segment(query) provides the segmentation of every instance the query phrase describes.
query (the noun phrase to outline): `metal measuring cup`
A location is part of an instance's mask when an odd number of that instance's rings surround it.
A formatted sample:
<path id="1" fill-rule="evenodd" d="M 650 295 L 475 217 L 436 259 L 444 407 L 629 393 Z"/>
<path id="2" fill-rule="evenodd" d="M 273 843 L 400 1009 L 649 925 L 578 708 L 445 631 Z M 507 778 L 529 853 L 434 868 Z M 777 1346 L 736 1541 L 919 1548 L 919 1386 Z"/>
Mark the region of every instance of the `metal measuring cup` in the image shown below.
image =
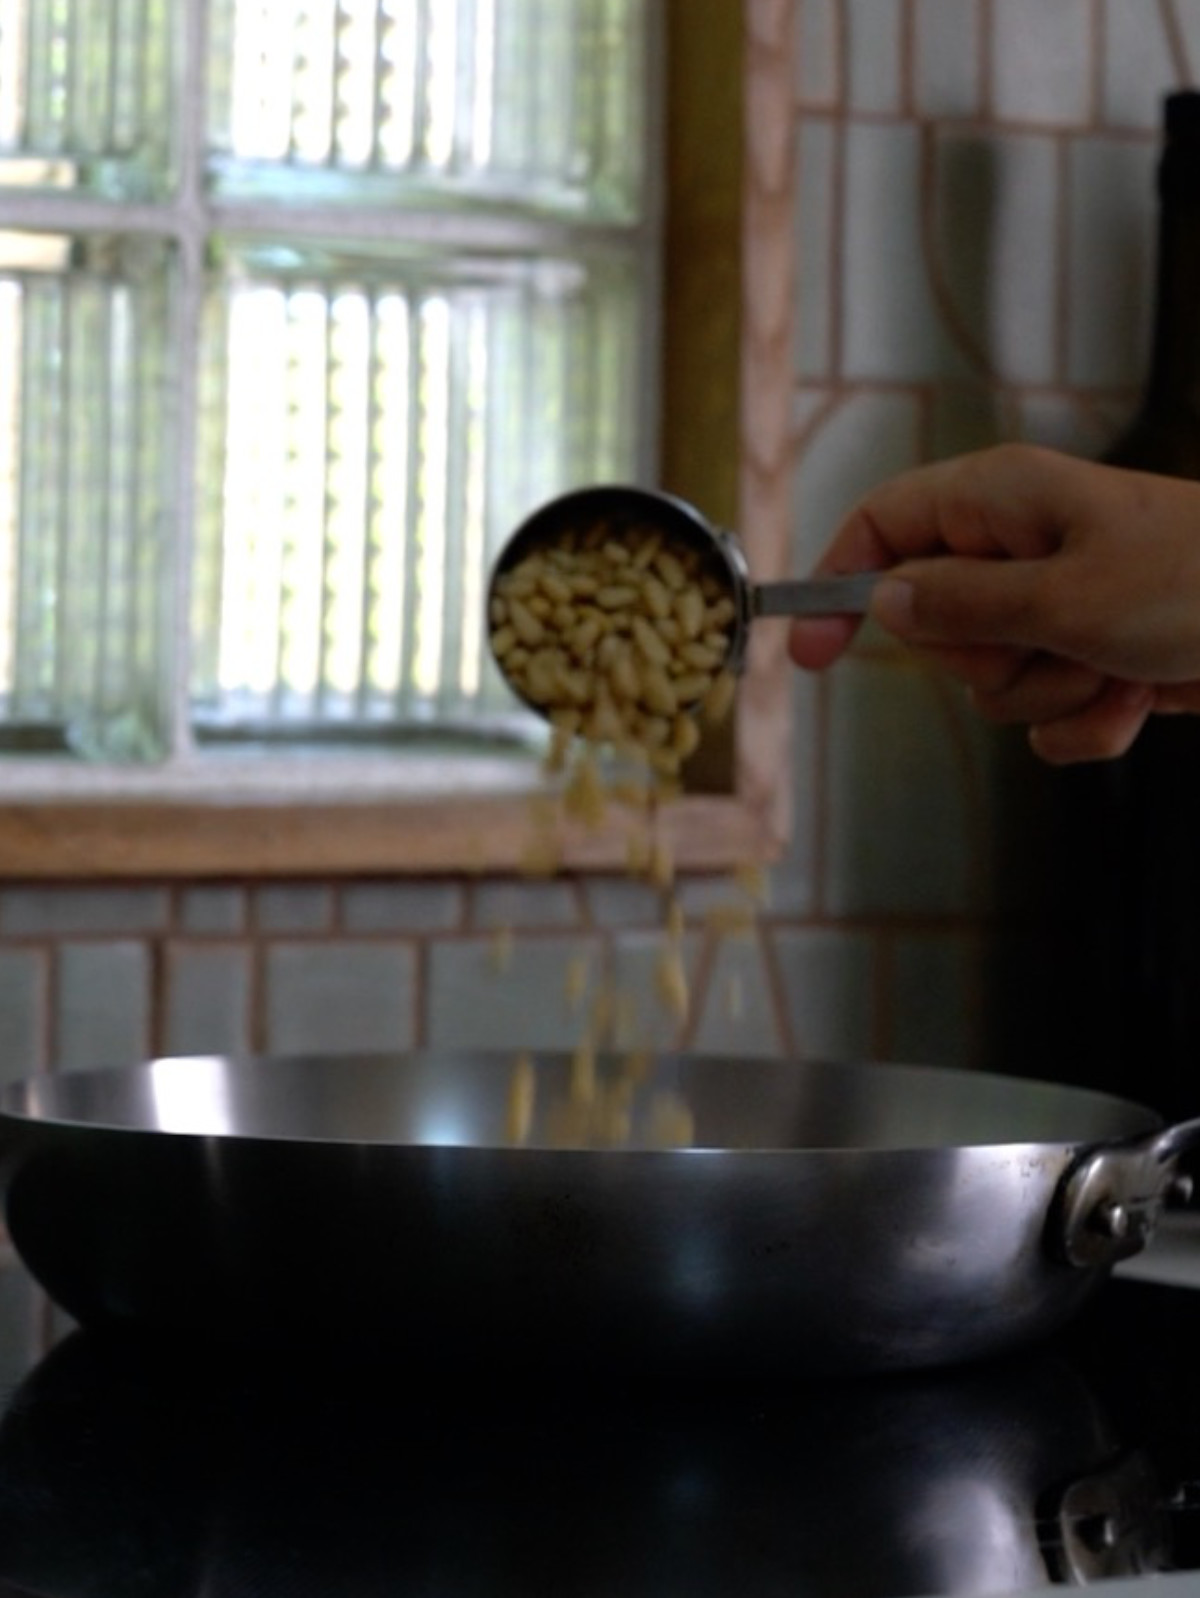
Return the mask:
<path id="1" fill-rule="evenodd" d="M 515 529 L 494 563 L 488 589 L 489 604 L 503 575 L 535 551 L 555 546 L 567 534 L 602 524 L 610 538 L 619 543 L 635 530 L 661 532 L 666 549 L 698 551 L 706 572 L 720 583 L 736 607 L 725 668 L 736 673 L 743 668 L 751 623 L 759 617 L 864 615 L 879 573 L 755 583 L 751 578 L 740 543 L 733 532 L 714 525 L 687 501 L 669 494 L 626 485 L 598 485 L 570 491 L 547 501 Z"/>

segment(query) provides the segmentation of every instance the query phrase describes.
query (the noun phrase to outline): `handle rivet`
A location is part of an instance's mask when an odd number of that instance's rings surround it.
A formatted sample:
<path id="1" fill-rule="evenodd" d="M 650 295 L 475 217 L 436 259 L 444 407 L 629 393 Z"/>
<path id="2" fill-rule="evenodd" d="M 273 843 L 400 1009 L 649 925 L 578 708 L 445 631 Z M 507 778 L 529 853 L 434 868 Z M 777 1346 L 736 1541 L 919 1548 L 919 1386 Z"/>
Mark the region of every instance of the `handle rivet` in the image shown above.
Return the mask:
<path id="1" fill-rule="evenodd" d="M 1130 1227 L 1130 1216 L 1126 1206 L 1116 1201 L 1109 1201 L 1097 1205 L 1092 1216 L 1092 1224 L 1095 1230 L 1114 1240 L 1122 1240 L 1128 1235 Z"/>
<path id="2" fill-rule="evenodd" d="M 1115 1516 L 1108 1513 L 1101 1513 L 1083 1518 L 1078 1527 L 1080 1539 L 1089 1550 L 1097 1554 L 1110 1551 L 1117 1546 L 1119 1539 L 1119 1527 Z"/>

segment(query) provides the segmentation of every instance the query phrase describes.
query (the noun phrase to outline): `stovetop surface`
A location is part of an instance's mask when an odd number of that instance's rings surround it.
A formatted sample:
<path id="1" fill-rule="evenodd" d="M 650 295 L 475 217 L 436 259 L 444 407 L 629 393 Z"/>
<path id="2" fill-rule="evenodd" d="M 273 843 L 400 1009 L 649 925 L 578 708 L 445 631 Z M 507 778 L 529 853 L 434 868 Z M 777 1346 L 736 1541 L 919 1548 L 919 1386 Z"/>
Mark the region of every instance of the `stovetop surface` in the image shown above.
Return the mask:
<path id="1" fill-rule="evenodd" d="M 305 1598 L 591 1595 L 834 1595 L 838 1598 L 1033 1592 L 1052 1584 L 1100 1584 L 1108 1598 L 1124 1591 L 1122 1577 L 1177 1570 L 1182 1591 L 1200 1593 L 1200 1289 L 1200 1237 L 1176 1233 L 1159 1254 L 1168 1266 L 1111 1281 L 1076 1325 L 1052 1344 L 999 1363 L 914 1376 L 837 1383 L 593 1382 L 477 1368 L 440 1373 L 421 1367 L 357 1373 L 306 1362 L 236 1365 L 195 1350 L 133 1347 L 62 1328 L 16 1264 L 0 1267 L 0 1597 L 109 1598 Z M 1143 1582 L 1158 1597 L 1176 1582 Z"/>

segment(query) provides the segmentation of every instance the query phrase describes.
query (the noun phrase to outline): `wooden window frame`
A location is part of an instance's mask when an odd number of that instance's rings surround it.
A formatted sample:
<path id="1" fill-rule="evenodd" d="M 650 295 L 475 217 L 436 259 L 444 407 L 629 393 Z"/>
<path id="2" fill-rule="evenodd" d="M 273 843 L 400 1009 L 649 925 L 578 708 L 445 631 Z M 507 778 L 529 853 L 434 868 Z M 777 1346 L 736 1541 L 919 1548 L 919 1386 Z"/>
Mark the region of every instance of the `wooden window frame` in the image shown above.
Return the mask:
<path id="1" fill-rule="evenodd" d="M 755 577 L 765 580 L 786 573 L 791 541 L 791 386 L 793 137 L 790 8 L 773 0 L 664 0 L 667 32 L 665 242 L 660 482 L 717 522 L 738 528 Z M 505 872 L 518 869 L 529 840 L 529 797 L 539 789 L 536 771 L 515 779 L 495 762 L 449 767 L 440 786 L 435 773 L 409 795 L 329 794 L 330 761 L 308 790 L 294 772 L 286 790 L 252 797 L 180 791 L 178 797 L 37 796 L 0 802 L 0 876 L 33 879 L 262 877 Z M 709 740 L 689 773 L 688 792 L 661 811 L 659 824 L 681 870 L 717 870 L 777 856 L 788 834 L 790 697 L 783 625 L 775 622 L 755 628 L 735 717 Z M 616 831 L 577 829 L 568 835 L 563 864 L 579 871 L 623 869 L 626 845 Z"/>

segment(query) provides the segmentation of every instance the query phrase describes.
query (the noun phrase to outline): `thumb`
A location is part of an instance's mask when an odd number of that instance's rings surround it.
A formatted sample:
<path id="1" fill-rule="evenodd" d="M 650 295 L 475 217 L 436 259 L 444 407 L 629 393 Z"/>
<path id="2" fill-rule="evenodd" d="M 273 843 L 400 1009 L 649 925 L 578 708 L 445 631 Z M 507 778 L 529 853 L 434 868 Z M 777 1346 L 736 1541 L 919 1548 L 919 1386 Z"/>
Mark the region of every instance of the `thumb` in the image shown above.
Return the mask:
<path id="1" fill-rule="evenodd" d="M 874 588 L 869 614 L 880 626 L 906 641 L 917 644 L 997 644 L 1031 648 L 1048 647 L 1035 603 L 1040 576 L 1044 577 L 1045 559 L 1025 560 L 946 556 L 903 564 L 889 571 Z"/>

